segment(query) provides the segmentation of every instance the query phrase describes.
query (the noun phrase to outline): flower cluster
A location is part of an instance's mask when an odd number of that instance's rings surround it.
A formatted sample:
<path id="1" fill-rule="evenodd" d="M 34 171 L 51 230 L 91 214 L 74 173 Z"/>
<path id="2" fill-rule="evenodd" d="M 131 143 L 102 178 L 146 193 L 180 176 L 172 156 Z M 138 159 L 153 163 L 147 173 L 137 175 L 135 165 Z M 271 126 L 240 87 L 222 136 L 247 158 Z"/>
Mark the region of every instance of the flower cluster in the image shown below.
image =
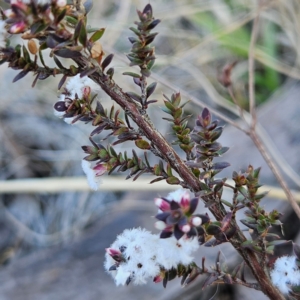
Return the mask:
<path id="1" fill-rule="evenodd" d="M 197 207 L 199 200 L 199 198 L 190 199 L 190 196 L 188 192 L 184 190 L 178 190 L 168 195 L 167 198 L 155 198 L 155 203 L 159 209 L 159 213 L 155 216 L 158 220 L 155 224 L 156 228 L 162 231 L 160 235 L 161 238 L 166 238 L 171 237 L 174 233 L 174 235 L 177 240 L 181 239 L 184 235 L 188 238 L 193 237 L 198 237 L 199 241 L 202 242 L 204 241 L 204 236 L 205 232 L 202 225 L 209 223 L 210 220 L 207 214 L 203 215 L 201 214 L 197 214 L 193 215 Z"/>
<path id="2" fill-rule="evenodd" d="M 291 291 L 291 287 L 300 285 L 300 272 L 299 268 L 297 264 L 297 260 L 296 256 L 284 256 L 277 259 L 274 265 L 274 269 L 270 272 L 271 279 L 273 283 L 283 294 L 287 294 Z"/>
<path id="3" fill-rule="evenodd" d="M 59 101 L 55 103 L 54 108 L 54 114 L 59 117 L 64 118 L 65 122 L 69 123 L 75 123 L 79 118 L 86 117 L 85 121 L 89 120 L 88 114 L 91 110 L 90 106 L 94 98 L 92 92 L 98 89 L 98 86 L 90 79 L 86 76 L 81 78 L 79 74 L 70 78 L 66 85 L 65 90 L 60 96 Z"/>
<path id="4" fill-rule="evenodd" d="M 164 279 L 168 271 L 177 269 L 178 266 L 187 266 L 193 262 L 193 258 L 191 254 L 196 251 L 199 247 L 197 239 L 182 238 L 179 242 L 174 237 L 167 239 L 160 239 L 158 235 L 155 235 L 150 232 L 140 228 L 135 229 L 126 230 L 118 236 L 116 240 L 110 247 L 106 249 L 106 259 L 104 265 L 106 270 L 111 274 L 115 281 L 116 285 L 127 285 L 131 282 L 137 285 L 144 284 L 150 279 L 157 283 Z"/>

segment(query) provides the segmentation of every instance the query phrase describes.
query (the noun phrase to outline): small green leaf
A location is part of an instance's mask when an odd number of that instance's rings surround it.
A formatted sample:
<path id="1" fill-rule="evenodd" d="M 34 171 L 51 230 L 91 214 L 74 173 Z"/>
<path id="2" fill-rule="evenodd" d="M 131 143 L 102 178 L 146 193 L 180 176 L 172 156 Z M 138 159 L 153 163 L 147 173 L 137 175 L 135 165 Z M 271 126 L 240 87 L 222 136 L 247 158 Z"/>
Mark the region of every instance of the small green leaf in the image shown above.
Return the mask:
<path id="1" fill-rule="evenodd" d="M 151 148 L 150 144 L 146 141 L 142 139 L 139 139 L 135 141 L 135 145 L 139 148 L 145 150 L 149 150 Z"/>
<path id="2" fill-rule="evenodd" d="M 90 155 L 89 155 L 85 157 L 84 156 L 84 160 L 89 161 L 95 161 L 100 158 L 98 156 L 97 154 L 92 154 Z"/>
<path id="3" fill-rule="evenodd" d="M 155 179 L 151 181 L 150 180 L 150 184 L 161 181 L 162 180 L 164 180 L 164 177 L 159 177 Z"/>
<path id="4" fill-rule="evenodd" d="M 68 23 L 74 26 L 77 24 L 78 20 L 75 18 L 70 16 L 66 16 L 65 19 Z"/>
<path id="5" fill-rule="evenodd" d="M 171 185 L 177 185 L 181 182 L 180 181 L 177 177 L 173 176 L 169 177 L 166 179 L 166 181 L 167 183 Z"/>
<path id="6" fill-rule="evenodd" d="M 253 241 L 249 240 L 247 240 L 241 244 L 241 247 L 245 248 L 249 248 L 252 249 L 253 245 Z"/>
<path id="7" fill-rule="evenodd" d="M 66 14 L 67 10 L 66 8 L 62 10 L 59 14 L 56 19 L 56 24 L 58 24 L 62 21 Z"/>
<path id="8" fill-rule="evenodd" d="M 90 42 L 94 43 L 100 39 L 103 35 L 105 31 L 105 28 L 102 28 L 93 33 L 93 35 L 91 36 L 89 40 Z"/>
<path id="9" fill-rule="evenodd" d="M 81 28 L 80 29 L 79 37 L 79 41 L 85 48 L 87 44 L 87 33 L 85 23 L 84 24 L 83 20 L 81 20 L 82 24 Z"/>
<path id="10" fill-rule="evenodd" d="M 160 176 L 162 174 L 162 170 L 159 164 L 156 164 L 155 166 L 154 164 L 153 171 L 156 176 Z"/>
<path id="11" fill-rule="evenodd" d="M 170 177 L 174 176 L 173 175 L 172 173 L 172 169 L 169 163 L 167 165 L 167 175 Z"/>
<path id="12" fill-rule="evenodd" d="M 217 224 L 210 224 L 206 229 L 207 234 L 211 235 L 215 235 L 221 232 L 221 229 L 219 225 Z"/>
<path id="13" fill-rule="evenodd" d="M 173 104 L 168 101 L 164 101 L 166 107 L 172 112 L 173 112 L 175 111 L 175 107 L 172 105 Z"/>
<path id="14" fill-rule="evenodd" d="M 174 119 L 177 119 L 181 117 L 182 115 L 182 108 L 176 108 L 175 112 L 173 114 Z"/>
<path id="15" fill-rule="evenodd" d="M 161 107 L 161 110 L 168 114 L 172 115 L 172 113 L 169 109 L 165 107 Z M 173 121 L 173 120 L 172 119 L 172 121 Z"/>
<path id="16" fill-rule="evenodd" d="M 150 70 L 151 70 L 155 63 L 155 59 L 151 59 L 148 63 L 147 65 L 147 69 Z"/>
<path id="17" fill-rule="evenodd" d="M 141 34 L 141 32 L 137 29 L 133 27 L 130 27 L 129 29 L 134 32 L 137 36 L 140 36 Z"/>
<path id="18" fill-rule="evenodd" d="M 229 202 L 223 199 L 221 199 L 221 202 L 225 205 L 231 208 L 234 206 Z"/>
<path id="19" fill-rule="evenodd" d="M 139 74 L 131 72 L 125 72 L 121 74 L 126 75 L 136 78 L 140 78 L 141 76 Z"/>
<path id="20" fill-rule="evenodd" d="M 112 156 L 116 158 L 119 156 L 117 154 L 113 147 L 108 147 L 108 151 L 110 156 L 112 157 Z"/>

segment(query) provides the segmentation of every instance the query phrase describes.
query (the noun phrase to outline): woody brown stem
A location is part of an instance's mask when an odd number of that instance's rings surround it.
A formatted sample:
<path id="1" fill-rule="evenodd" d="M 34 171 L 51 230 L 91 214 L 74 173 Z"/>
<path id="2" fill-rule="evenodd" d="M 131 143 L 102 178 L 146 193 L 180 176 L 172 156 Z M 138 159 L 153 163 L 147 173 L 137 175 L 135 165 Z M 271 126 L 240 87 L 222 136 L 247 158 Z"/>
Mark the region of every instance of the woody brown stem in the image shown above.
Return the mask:
<path id="1" fill-rule="evenodd" d="M 130 112 L 130 116 L 132 119 L 144 133 L 145 135 L 164 157 L 165 161 L 169 163 L 172 167 L 188 185 L 191 191 L 196 192 L 202 191 L 199 181 L 192 172 L 180 158 L 175 151 L 162 135 L 157 131 L 147 114 L 143 114 L 143 110 L 127 95 L 123 91 L 122 89 L 100 71 L 95 72 L 89 76 L 92 80 L 99 84 L 104 91 L 117 103 L 122 107 L 124 111 Z M 233 219 L 230 225 L 238 229 L 235 235 L 230 241 L 234 248 L 238 251 L 252 271 L 254 275 L 261 287 L 261 289 L 270 299 L 277 300 L 281 300 L 285 299 L 282 295 L 272 284 L 269 277 L 268 272 L 262 265 L 257 254 L 252 251 L 253 250 L 241 248 L 241 245 L 246 239 L 236 223 L 237 222 Z M 209 208 L 219 222 L 222 220 L 226 214 L 225 209 L 221 203 L 214 204 Z M 73 60 L 84 70 L 89 64 L 88 59 L 84 57 L 80 57 Z"/>

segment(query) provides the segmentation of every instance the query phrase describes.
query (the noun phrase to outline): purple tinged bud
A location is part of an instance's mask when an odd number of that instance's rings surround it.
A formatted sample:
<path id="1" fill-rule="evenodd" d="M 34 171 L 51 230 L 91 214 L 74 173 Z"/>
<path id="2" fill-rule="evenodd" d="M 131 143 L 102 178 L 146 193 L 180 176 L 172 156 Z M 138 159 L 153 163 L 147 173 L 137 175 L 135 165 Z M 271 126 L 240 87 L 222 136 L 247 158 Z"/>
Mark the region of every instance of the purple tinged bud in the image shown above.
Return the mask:
<path id="1" fill-rule="evenodd" d="M 202 120 L 202 125 L 205 129 L 211 122 L 211 116 L 210 111 L 206 108 L 204 108 L 202 112 L 202 116 L 201 114 Z"/>
<path id="2" fill-rule="evenodd" d="M 15 34 L 20 33 L 25 31 L 26 27 L 26 26 L 25 22 L 21 21 L 17 23 L 16 23 L 10 27 L 10 28 L 9 32 L 13 34 Z"/>
<path id="3" fill-rule="evenodd" d="M 102 175 L 108 170 L 107 165 L 108 164 L 100 164 L 96 165 L 93 169 L 95 171 L 95 175 L 97 176 L 101 176 Z"/>
<path id="4" fill-rule="evenodd" d="M 170 209 L 170 203 L 167 201 L 161 198 L 155 198 L 154 200 L 155 204 L 161 211 L 166 212 L 164 211 L 169 211 Z"/>
<path id="5" fill-rule="evenodd" d="M 185 212 L 189 211 L 190 205 L 190 197 L 188 192 L 185 192 L 182 197 L 180 201 L 180 205 L 184 212 Z"/>
<path id="6" fill-rule="evenodd" d="M 106 251 L 115 261 L 120 262 L 124 260 L 122 254 L 120 250 L 112 249 L 114 248 L 107 248 L 105 249 Z"/>
<path id="7" fill-rule="evenodd" d="M 162 281 L 164 279 L 164 275 L 160 273 L 161 274 L 156 275 L 153 280 L 154 283 L 158 283 Z"/>
<path id="8" fill-rule="evenodd" d="M 10 3 L 12 8 L 13 6 L 24 11 L 26 11 L 28 7 L 26 4 L 19 0 L 11 0 Z"/>

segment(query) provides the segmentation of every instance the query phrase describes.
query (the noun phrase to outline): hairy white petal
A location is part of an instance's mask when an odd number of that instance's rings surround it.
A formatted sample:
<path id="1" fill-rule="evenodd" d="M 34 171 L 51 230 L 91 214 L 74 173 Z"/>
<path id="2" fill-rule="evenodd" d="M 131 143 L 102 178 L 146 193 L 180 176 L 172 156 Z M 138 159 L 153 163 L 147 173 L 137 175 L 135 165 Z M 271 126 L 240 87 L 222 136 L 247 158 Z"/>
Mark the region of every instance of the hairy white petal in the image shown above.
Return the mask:
<path id="1" fill-rule="evenodd" d="M 94 91 L 98 89 L 98 87 L 96 83 L 86 76 L 81 78 L 79 74 L 77 74 L 77 75 L 69 79 L 66 85 L 66 88 L 70 94 L 70 98 L 74 98 L 77 93 L 77 96 L 80 98 L 84 97 L 83 96 L 83 92 L 85 87 L 90 87 L 92 91 Z"/>
<path id="2" fill-rule="evenodd" d="M 177 202 L 180 202 L 181 198 L 186 195 L 187 191 L 183 189 L 179 189 L 175 191 L 168 194 L 168 196 L 166 198 L 169 200 L 173 200 Z"/>
<path id="3" fill-rule="evenodd" d="M 87 177 L 88 183 L 91 188 L 92 189 L 96 191 L 98 188 L 100 181 L 101 183 L 101 179 L 100 177 L 96 177 L 95 172 L 91 167 L 91 163 L 85 160 L 82 160 L 82 168 Z"/>
<path id="4" fill-rule="evenodd" d="M 295 256 L 284 256 L 277 259 L 274 265 L 274 269 L 270 272 L 271 279 L 273 283 L 282 293 L 287 294 L 291 290 L 291 286 L 300 284 L 300 272 L 297 265 Z"/>

